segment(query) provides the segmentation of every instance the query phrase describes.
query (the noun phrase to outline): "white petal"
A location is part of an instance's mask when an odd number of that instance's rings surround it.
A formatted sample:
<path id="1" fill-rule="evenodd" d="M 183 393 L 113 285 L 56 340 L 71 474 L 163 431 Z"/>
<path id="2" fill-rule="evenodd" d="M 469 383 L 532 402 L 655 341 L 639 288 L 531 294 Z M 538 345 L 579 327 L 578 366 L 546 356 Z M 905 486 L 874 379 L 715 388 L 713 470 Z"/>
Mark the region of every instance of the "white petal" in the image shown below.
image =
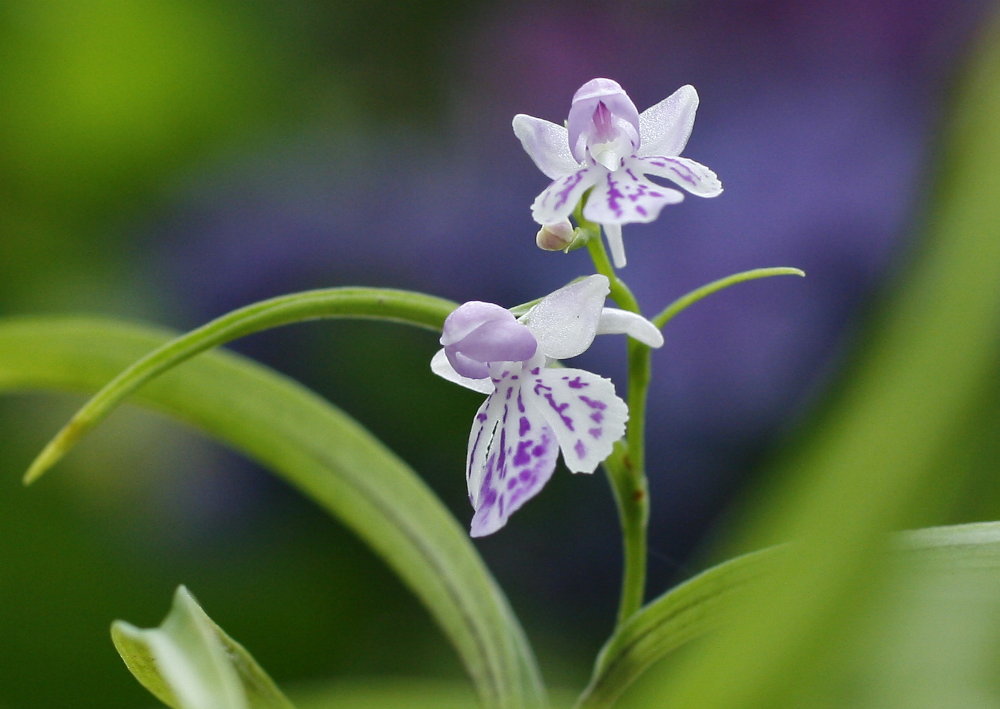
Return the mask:
<path id="1" fill-rule="evenodd" d="M 698 95 L 693 86 L 687 85 L 679 89 L 670 96 L 643 112 L 639 115 L 640 137 L 639 155 L 656 155 L 677 156 L 682 152 L 691 134 L 699 101 Z"/>
<path id="2" fill-rule="evenodd" d="M 604 308 L 601 313 L 597 334 L 625 334 L 653 348 L 658 348 L 662 346 L 664 341 L 661 331 L 651 322 L 639 314 L 614 308 Z"/>
<path id="3" fill-rule="evenodd" d="M 479 410 L 470 436 L 468 460 L 468 477 L 470 496 L 475 512 L 471 526 L 471 536 L 478 537 L 492 533 L 505 525 L 508 517 L 541 489 L 551 476 L 557 460 L 559 448 L 555 436 L 542 417 L 529 411 L 522 398 L 522 369 L 504 369 L 496 379 L 497 390 Z"/>
<path id="4" fill-rule="evenodd" d="M 627 405 L 616 395 L 611 381 L 582 370 L 567 368 L 525 368 L 526 382 L 521 388 L 527 410 L 537 410 L 555 434 L 561 448 L 566 465 L 573 472 L 591 472 L 611 453 L 614 443 L 623 436 L 628 415 Z"/>
<path id="5" fill-rule="evenodd" d="M 503 393 L 494 392 L 490 394 L 477 411 L 470 433 L 467 449 L 466 474 L 469 499 L 474 508 L 478 506 L 484 478 L 486 473 L 486 463 L 488 455 L 503 409 Z"/>
<path id="6" fill-rule="evenodd" d="M 597 331 L 602 307 L 610 290 L 608 279 L 601 274 L 595 274 L 569 284 L 545 297 L 521 318 L 538 341 L 540 352 L 553 359 L 564 359 L 581 354 L 590 346 Z"/>
<path id="7" fill-rule="evenodd" d="M 595 186 L 588 199 L 583 213 L 586 218 L 604 226 L 611 224 L 642 223 L 654 221 L 664 205 L 682 202 L 685 195 L 680 191 L 655 184 L 627 167 L 634 159 L 626 162 L 626 166 L 608 175 Z"/>
<path id="8" fill-rule="evenodd" d="M 432 357 L 431 364 L 431 368 L 432 372 L 445 379 L 469 389 L 486 394 L 491 394 L 494 390 L 494 386 L 489 378 L 477 379 L 465 377 L 457 373 L 448 360 L 444 349 L 442 348 Z"/>
<path id="9" fill-rule="evenodd" d="M 577 170 L 580 166 L 580 162 L 574 159 L 570 151 L 567 129 L 552 122 L 518 113 L 513 120 L 513 130 L 525 150 L 540 170 L 551 179 L 557 179 Z"/>
<path id="10" fill-rule="evenodd" d="M 622 237 L 622 225 L 613 223 L 602 224 L 611 253 L 614 267 L 619 269 L 625 267 L 627 262 Z"/>
<path id="11" fill-rule="evenodd" d="M 650 174 L 670 180 L 690 193 L 700 197 L 715 197 L 722 193 L 723 188 L 715 173 L 707 167 L 693 160 L 679 157 L 662 157 L 653 156 L 641 158 L 632 158 L 625 164 L 636 174 Z"/>
<path id="12" fill-rule="evenodd" d="M 552 182 L 542 193 L 538 195 L 531 206 L 533 219 L 538 223 L 544 225 L 563 221 L 572 213 L 585 191 L 598 182 L 607 171 L 603 167 L 595 166 L 588 166 L 577 170 Z"/>

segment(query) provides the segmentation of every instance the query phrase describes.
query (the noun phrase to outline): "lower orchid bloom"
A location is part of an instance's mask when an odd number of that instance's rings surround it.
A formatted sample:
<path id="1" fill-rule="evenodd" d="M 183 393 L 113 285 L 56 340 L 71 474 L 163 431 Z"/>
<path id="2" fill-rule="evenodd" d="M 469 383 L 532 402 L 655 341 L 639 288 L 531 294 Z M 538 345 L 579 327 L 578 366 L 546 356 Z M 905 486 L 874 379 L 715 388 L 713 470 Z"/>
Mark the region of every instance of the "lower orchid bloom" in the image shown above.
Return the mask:
<path id="1" fill-rule="evenodd" d="M 632 101 L 617 82 L 599 77 L 584 84 L 574 95 L 565 127 L 537 118 L 520 114 L 513 119 L 513 131 L 538 168 L 553 181 L 535 200 L 532 206 L 533 217 L 542 227 L 563 222 L 574 210 L 587 191 L 592 189 L 583 209 L 583 217 L 604 227 L 615 268 L 627 265 L 621 234 L 622 224 L 650 222 L 657 218 L 663 206 L 680 202 L 684 197 L 683 192 L 651 182 L 648 175 L 669 180 L 691 194 L 702 197 L 713 197 L 722 193 L 722 186 L 714 172 L 698 162 L 679 156 L 691 133 L 699 100 L 696 90 L 689 84 L 640 114 Z"/>
<path id="2" fill-rule="evenodd" d="M 573 472 L 591 473 L 612 452 L 613 444 L 624 435 L 628 406 L 616 395 L 612 381 L 583 370 L 548 366 L 556 360 L 576 356 L 588 348 L 597 334 L 627 334 L 651 347 L 660 347 L 664 339 L 654 324 L 636 314 L 603 306 L 610 287 L 604 275 L 592 275 L 559 289 L 542 300 L 519 319 L 499 305 L 475 301 L 463 304 L 447 317 L 440 342 L 444 347 L 432 358 L 432 370 L 444 378 L 488 395 L 476 415 L 469 439 L 466 468 L 469 497 L 475 512 L 470 529 L 473 537 L 489 535 L 505 525 L 510 515 L 541 490 L 553 473 L 560 449 L 566 466 Z"/>

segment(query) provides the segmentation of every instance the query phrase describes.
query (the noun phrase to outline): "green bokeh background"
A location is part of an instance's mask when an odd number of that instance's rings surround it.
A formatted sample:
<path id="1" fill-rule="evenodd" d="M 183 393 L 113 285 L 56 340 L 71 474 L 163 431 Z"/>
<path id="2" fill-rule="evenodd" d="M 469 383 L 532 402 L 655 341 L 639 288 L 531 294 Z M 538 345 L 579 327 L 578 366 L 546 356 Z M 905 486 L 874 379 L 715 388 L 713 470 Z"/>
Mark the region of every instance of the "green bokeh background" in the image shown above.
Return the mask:
<path id="1" fill-rule="evenodd" d="M 435 70 L 429 36 L 442 31 L 448 2 L 429 7 L 307 3 L 277 4 L 175 0 L 83 2 L 0 3 L 0 310 L 3 314 L 104 313 L 189 326 L 163 297 L 138 280 L 135 273 L 151 267 L 135 238 L 135 225 L 168 199 L 176 175 L 251 149 L 285 127 L 319 125 L 332 133 L 385 115 L 384 96 L 399 97 L 417 124 L 425 118 L 434 91 L 415 91 Z M 385 674 L 461 677 L 459 664 L 421 607 L 365 548 L 316 509 L 253 472 L 206 484 L 215 462 L 232 455 L 155 416 L 134 410 L 114 421 L 50 482 L 28 491 L 20 485 L 18 470 L 82 400 L 77 396 L 35 395 L 4 398 L 1 407 L 3 480 L 0 489 L 0 707 L 138 707 L 156 703 L 128 676 L 109 641 L 109 622 L 120 617 L 148 626 L 160 621 L 172 588 L 185 580 L 213 612 L 284 684 Z M 267 514 L 228 520 L 209 518 L 229 500 L 240 507 L 244 488 L 268 485 L 247 504 L 268 506 Z M 201 497 L 211 499 L 203 515 L 180 509 Z M 395 59 L 410 56 L 405 73 Z M 368 27 L 370 17 L 382 17 L 377 28 Z"/>
<path id="2" fill-rule="evenodd" d="M 136 223 L 166 204 L 178 174 L 248 150 L 294 124 L 336 133 L 405 113 L 414 128 L 431 125 L 436 101 L 446 90 L 447 65 L 439 38 L 460 32 L 468 7 L 457 3 L 399 5 L 295 3 L 294 12 L 278 5 L 174 0 L 133 2 L 55 1 L 0 3 L 0 311 L 4 314 L 91 312 L 193 326 L 135 275 L 156 268 L 133 238 Z M 328 518 L 253 470 L 233 474 L 227 452 L 153 415 L 133 409 L 116 416 L 42 484 L 25 491 L 19 483 L 23 467 L 79 403 L 79 397 L 33 393 L 0 401 L 0 511 L 0 707 L 139 707 L 154 703 L 122 668 L 107 636 L 112 618 L 152 626 L 162 617 L 173 587 L 187 583 L 214 619 L 248 647 L 282 686 L 293 690 L 332 679 L 380 685 L 397 676 L 462 680 L 458 662 L 426 614 L 376 558 Z M 857 533 L 845 554 L 846 574 L 858 574 L 868 532 L 885 528 L 1000 518 L 1000 277 L 1000 217 L 993 208 L 1000 151 L 993 119 L 1000 111 L 1000 62 L 984 53 L 973 89 L 966 89 L 934 162 L 936 204 L 914 217 L 914 232 L 924 235 L 902 258 L 827 400 L 764 466 L 761 487 L 718 526 L 709 559 L 799 533 L 833 544 L 843 528 Z M 582 686 L 603 627 L 586 625 L 584 633 L 547 621 L 549 599 L 535 603 L 510 590 L 551 682 Z M 426 365 L 399 352 L 432 344 L 425 334 L 387 335 L 376 326 L 352 324 L 351 338 L 381 338 L 371 367 L 413 376 Z M 472 398 L 448 391 L 415 424 L 419 432 L 463 430 Z M 374 423 L 395 392 L 381 392 L 360 403 L 360 420 Z M 744 679 L 744 690 L 794 705 L 799 698 Z M 404 452 L 412 437 L 387 424 L 377 433 Z M 849 616 L 855 606 L 841 598 L 831 589 L 831 617 Z M 671 686 L 682 696 L 696 696 L 697 670 Z M 267 514 L 225 514 L 227 500 L 243 511 L 267 505 Z M 461 490 L 441 491 L 449 505 L 461 510 Z M 400 408 L 418 404 L 402 393 Z M 752 623 L 732 632 L 755 633 Z M 867 494 L 872 509 L 856 506 Z M 997 38 L 985 34 L 986 52 Z"/>

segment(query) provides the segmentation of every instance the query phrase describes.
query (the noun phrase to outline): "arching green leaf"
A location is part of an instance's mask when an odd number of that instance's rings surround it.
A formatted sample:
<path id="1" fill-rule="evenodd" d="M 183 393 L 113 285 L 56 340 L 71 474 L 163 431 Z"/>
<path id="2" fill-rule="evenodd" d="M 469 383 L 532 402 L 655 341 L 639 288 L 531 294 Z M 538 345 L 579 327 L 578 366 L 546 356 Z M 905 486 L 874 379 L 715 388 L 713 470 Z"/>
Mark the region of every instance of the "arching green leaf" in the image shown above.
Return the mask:
<path id="1" fill-rule="evenodd" d="M 264 367 L 229 353 L 210 352 L 147 383 L 136 392 L 135 400 L 174 415 L 264 464 L 318 503 L 364 539 L 417 594 L 457 649 L 486 707 L 534 707 L 544 702 L 539 675 L 523 633 L 507 602 L 463 530 L 419 477 L 351 418 L 300 385 Z M 169 333 L 104 320 L 27 318 L 0 322 L 0 391 L 51 389 L 92 392 L 146 353 L 171 341 Z"/>

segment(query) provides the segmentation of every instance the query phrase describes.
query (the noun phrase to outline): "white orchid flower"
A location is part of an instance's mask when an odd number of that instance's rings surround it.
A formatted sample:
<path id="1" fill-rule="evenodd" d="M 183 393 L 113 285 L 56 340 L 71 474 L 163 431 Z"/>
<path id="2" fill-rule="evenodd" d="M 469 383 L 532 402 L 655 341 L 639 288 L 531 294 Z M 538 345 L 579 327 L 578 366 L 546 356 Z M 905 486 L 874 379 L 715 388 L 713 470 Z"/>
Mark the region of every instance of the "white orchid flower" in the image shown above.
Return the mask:
<path id="1" fill-rule="evenodd" d="M 625 267 L 626 259 L 621 234 L 622 224 L 655 221 L 663 206 L 683 201 L 684 192 L 654 183 L 647 175 L 664 178 L 699 197 L 714 197 L 722 193 L 722 185 L 712 170 L 697 162 L 679 156 L 691 133 L 699 100 L 695 89 L 689 84 L 640 114 L 631 100 L 617 82 L 599 77 L 584 84 L 574 95 L 565 127 L 520 113 L 513 120 L 513 131 L 538 168 L 553 181 L 533 202 L 532 211 L 534 220 L 544 226 L 561 223 L 572 213 L 587 190 L 593 188 L 583 209 L 583 217 L 604 227 L 615 268 Z"/>
<path id="2" fill-rule="evenodd" d="M 614 442 L 623 436 L 628 415 L 627 404 L 616 395 L 611 381 L 580 369 L 546 366 L 560 359 L 576 356 L 588 348 L 597 334 L 627 334 L 655 348 L 663 345 L 662 335 L 654 325 L 637 314 L 602 306 L 609 291 L 608 278 L 594 274 L 555 291 L 518 319 L 499 305 L 475 301 L 463 304 L 446 319 L 441 340 L 443 347 L 432 359 L 432 371 L 447 379 L 489 396 L 476 413 L 469 439 L 467 457 L 467 481 L 470 500 L 475 511 L 470 531 L 473 537 L 488 535 L 503 527 L 510 515 L 541 490 L 554 471 L 560 449 L 567 467 L 573 472 L 591 473 L 611 453 Z"/>

